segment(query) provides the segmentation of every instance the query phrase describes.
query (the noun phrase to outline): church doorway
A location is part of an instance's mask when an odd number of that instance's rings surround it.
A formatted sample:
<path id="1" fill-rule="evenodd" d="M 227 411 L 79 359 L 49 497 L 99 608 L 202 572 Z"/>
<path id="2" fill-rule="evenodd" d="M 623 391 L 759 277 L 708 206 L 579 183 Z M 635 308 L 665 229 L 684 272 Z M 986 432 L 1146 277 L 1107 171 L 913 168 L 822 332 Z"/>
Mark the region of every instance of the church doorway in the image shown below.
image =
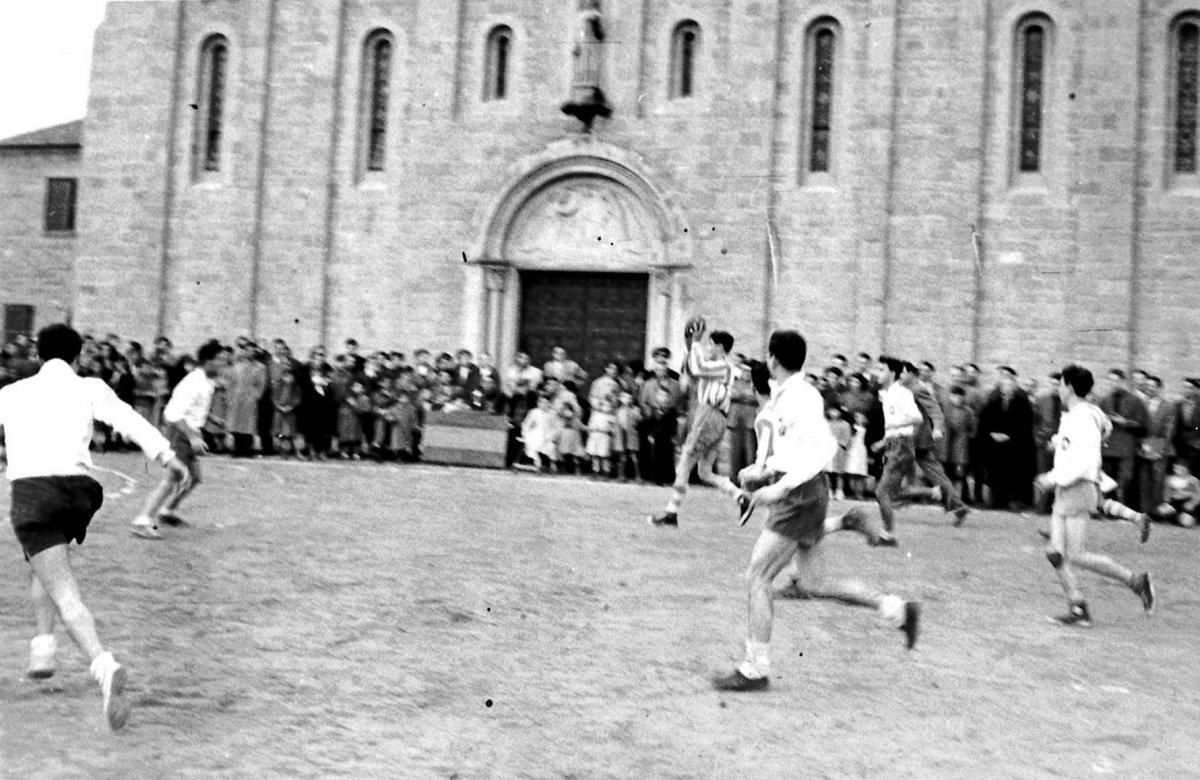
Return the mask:
<path id="1" fill-rule="evenodd" d="M 521 306 L 518 347 L 529 354 L 534 364 L 539 366 L 550 358 L 553 347 L 560 346 L 593 378 L 602 374 L 605 363 L 614 358 L 626 362 L 642 360 L 646 350 L 647 310 L 649 274 L 643 273 L 520 271 Z"/>

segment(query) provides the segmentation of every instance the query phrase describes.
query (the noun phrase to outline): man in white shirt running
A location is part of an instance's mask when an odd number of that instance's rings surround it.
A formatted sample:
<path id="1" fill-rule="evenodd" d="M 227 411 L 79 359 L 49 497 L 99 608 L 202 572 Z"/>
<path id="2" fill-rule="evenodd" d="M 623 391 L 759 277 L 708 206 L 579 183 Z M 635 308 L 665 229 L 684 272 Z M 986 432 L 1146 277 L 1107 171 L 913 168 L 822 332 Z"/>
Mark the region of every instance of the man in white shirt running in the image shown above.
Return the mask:
<path id="1" fill-rule="evenodd" d="M 1155 591 L 1149 573 L 1136 574 L 1106 556 L 1088 552 L 1085 548 L 1087 523 L 1098 502 L 1098 486 L 1101 480 L 1102 442 L 1111 429 L 1111 422 L 1102 410 L 1086 400 L 1095 383 L 1090 371 L 1076 364 L 1063 369 L 1061 382 L 1057 390 L 1065 410 L 1057 433 L 1052 441 L 1055 447 L 1053 468 L 1036 479 L 1041 490 L 1053 487 L 1055 492 L 1050 537 L 1045 554 L 1057 573 L 1068 600 L 1068 612 L 1060 616 L 1049 616 L 1051 621 L 1070 626 L 1091 627 L 1091 617 L 1074 573 L 1075 567 L 1080 567 L 1125 584 L 1139 597 L 1146 612 L 1153 610 Z"/>
<path id="2" fill-rule="evenodd" d="M 153 507 L 133 520 L 131 532 L 140 538 L 158 540 L 163 538 L 157 522 L 173 526 L 181 525 L 183 521 L 175 512 L 181 502 L 201 481 L 200 456 L 207 451 L 201 431 L 208 417 L 215 389 L 214 380 L 228 361 L 228 357 L 217 340 L 210 340 L 200 347 L 197 354 L 197 366 L 185 376 L 175 388 L 163 412 L 163 419 L 168 442 L 179 459 L 188 469 L 190 478 L 187 482 L 175 486 L 175 490 L 165 498 L 161 508 Z"/>
<path id="3" fill-rule="evenodd" d="M 83 344 L 78 333 L 66 325 L 51 325 L 38 333 L 38 352 L 42 365 L 37 375 L 0 389 L 0 429 L 4 435 L 12 502 L 11 523 L 33 572 L 31 590 L 39 633 L 31 642 L 30 678 L 52 677 L 56 667 L 55 622 L 60 617 L 73 640 L 90 661 L 90 671 L 101 687 L 105 717 L 111 729 L 122 728 L 130 710 L 124 695 L 127 673 L 99 641 L 92 615 L 82 601 L 67 553 L 70 541 L 83 542 L 91 518 L 103 503 L 102 487 L 86 473 L 92 465 L 89 450 L 95 419 L 104 422 L 139 445 L 147 457 L 168 467 L 168 477 L 151 498 L 148 506 L 172 488 L 172 482 L 187 483 L 187 469 L 175 456 L 164 437 L 140 415 L 119 399 L 102 379 L 77 377 L 73 367 Z"/>
<path id="4" fill-rule="evenodd" d="M 791 564 L 795 566 L 794 581 L 819 575 L 819 542 L 827 534 L 826 515 L 829 499 L 828 483 L 823 470 L 837 446 L 824 416 L 824 403 L 818 391 L 805 381 L 802 371 L 807 354 L 807 344 L 799 332 L 787 330 L 773 332 L 768 347 L 768 367 L 775 383 L 771 399 L 764 412 L 769 415 L 773 450 L 765 465 L 767 471 L 779 474 L 777 482 L 757 488 L 750 496 L 750 507 L 769 506 L 770 514 L 752 552 L 748 580 L 749 621 L 745 660 L 730 673 L 713 679 L 714 688 L 731 691 L 756 691 L 768 688 L 770 642 L 773 619 L 774 579 Z M 805 589 L 823 597 L 876 608 L 889 624 L 903 631 L 909 648 L 917 641 L 920 605 L 853 582 L 826 581 Z"/>

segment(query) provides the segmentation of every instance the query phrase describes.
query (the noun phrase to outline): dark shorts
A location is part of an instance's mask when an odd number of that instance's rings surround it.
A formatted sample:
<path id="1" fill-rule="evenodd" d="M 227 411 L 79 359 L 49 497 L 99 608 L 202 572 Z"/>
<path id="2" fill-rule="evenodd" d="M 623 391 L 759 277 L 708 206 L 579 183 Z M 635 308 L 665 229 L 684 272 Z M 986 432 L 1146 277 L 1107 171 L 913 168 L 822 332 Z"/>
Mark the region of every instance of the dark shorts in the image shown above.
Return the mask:
<path id="1" fill-rule="evenodd" d="M 701 402 L 689 418 L 684 446 L 684 450 L 693 454 L 698 461 L 708 454 L 715 452 L 725 434 L 729 419 L 716 408 Z"/>
<path id="2" fill-rule="evenodd" d="M 90 520 L 103 503 L 103 490 L 99 483 L 87 475 L 32 477 L 13 480 L 11 484 L 12 503 L 11 520 L 15 533 L 27 559 L 52 547 L 75 541 L 83 543 Z"/>
<path id="3" fill-rule="evenodd" d="M 770 514 L 766 523 L 767 528 L 797 542 L 803 548 L 811 548 L 822 539 L 829 500 L 829 488 L 826 475 L 821 473 L 791 491 L 783 501 L 770 507 Z"/>
<path id="4" fill-rule="evenodd" d="M 199 484 L 201 480 L 201 472 L 199 460 L 199 454 L 195 451 L 187 434 L 180 426 L 174 423 L 166 423 L 167 433 L 166 437 L 172 450 L 182 463 L 186 465 L 190 474 L 193 485 Z"/>

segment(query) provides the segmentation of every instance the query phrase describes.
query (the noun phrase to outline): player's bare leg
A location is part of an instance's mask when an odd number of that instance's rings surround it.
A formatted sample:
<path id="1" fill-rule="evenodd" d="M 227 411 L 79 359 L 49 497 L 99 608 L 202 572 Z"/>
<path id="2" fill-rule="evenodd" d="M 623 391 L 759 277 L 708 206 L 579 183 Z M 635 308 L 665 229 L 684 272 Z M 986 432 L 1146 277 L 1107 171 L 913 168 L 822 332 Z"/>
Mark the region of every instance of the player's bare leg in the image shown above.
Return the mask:
<path id="1" fill-rule="evenodd" d="M 769 529 L 764 529 L 756 542 L 747 574 L 748 628 L 744 661 L 730 674 L 713 681 L 718 690 L 764 690 L 768 685 L 770 667 L 769 650 L 773 621 L 774 579 L 790 564 L 798 549 L 798 542 Z"/>
<path id="2" fill-rule="evenodd" d="M 716 472 L 716 464 L 718 453 L 715 449 L 701 457 L 698 466 L 698 476 L 705 483 L 716 488 L 726 495 L 732 497 L 737 497 L 742 491 L 731 479 Z"/>
<path id="3" fill-rule="evenodd" d="M 1050 543 L 1047 547 L 1047 558 L 1058 574 L 1069 603 L 1069 613 L 1051 619 L 1065 625 L 1091 626 L 1091 621 L 1086 602 L 1079 587 L 1075 567 L 1082 568 L 1123 583 L 1139 596 L 1147 613 L 1152 610 L 1155 596 L 1154 588 L 1148 573 L 1136 574 L 1107 556 L 1088 552 L 1085 547 L 1088 516 L 1061 517 L 1052 515 Z"/>
<path id="4" fill-rule="evenodd" d="M 43 679 L 51 677 L 56 670 L 56 661 L 57 645 L 54 632 L 58 616 L 58 609 L 39 579 L 31 569 L 30 573 L 31 587 L 31 599 L 33 603 L 38 634 L 30 642 L 30 663 L 27 674 L 30 678 Z"/>
<path id="5" fill-rule="evenodd" d="M 697 459 L 694 453 L 687 446 L 681 451 L 676 470 L 676 475 L 671 494 L 664 512 L 651 515 L 647 521 L 656 526 L 673 527 L 678 527 L 678 514 L 679 508 L 687 492 L 691 472 L 693 468 L 697 466 Z"/>
<path id="6" fill-rule="evenodd" d="M 124 698 L 126 672 L 101 645 L 92 615 L 82 601 L 79 589 L 70 565 L 67 545 L 55 545 L 33 556 L 30 561 L 33 572 L 54 605 L 70 636 L 89 660 L 92 674 L 101 687 L 103 698 L 103 710 L 111 729 L 120 729 L 129 715 L 129 705 Z"/>
<path id="7" fill-rule="evenodd" d="M 163 539 L 157 524 L 157 520 L 163 511 L 169 511 L 170 501 L 175 500 L 176 505 L 183 496 L 176 497 L 181 487 L 187 487 L 190 491 L 191 478 L 179 479 L 173 476 L 173 472 L 168 472 L 147 498 L 142 510 L 133 522 L 131 532 L 140 538 L 153 539 Z"/>
<path id="8" fill-rule="evenodd" d="M 837 601 L 847 605 L 864 607 L 876 610 L 885 624 L 905 632 L 906 648 L 911 649 L 915 644 L 919 632 L 920 606 L 918 602 L 905 600 L 895 595 L 884 593 L 877 588 L 856 579 L 831 576 L 828 572 L 824 555 L 819 544 L 811 548 L 799 548 L 786 570 L 783 585 L 776 589 L 776 596 L 783 598 L 817 599 Z"/>

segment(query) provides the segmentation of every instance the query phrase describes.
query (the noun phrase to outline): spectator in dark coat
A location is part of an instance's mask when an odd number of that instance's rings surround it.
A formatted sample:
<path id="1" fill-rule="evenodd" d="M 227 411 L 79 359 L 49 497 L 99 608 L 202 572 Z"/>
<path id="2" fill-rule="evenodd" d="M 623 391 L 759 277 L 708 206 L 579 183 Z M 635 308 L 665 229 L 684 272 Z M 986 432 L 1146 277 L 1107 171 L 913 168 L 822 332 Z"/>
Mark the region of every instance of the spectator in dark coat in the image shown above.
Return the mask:
<path id="1" fill-rule="evenodd" d="M 1007 510 L 1025 489 L 1032 490 L 1033 465 L 1028 455 L 1032 450 L 1033 412 L 1027 396 L 1018 390 L 1016 372 L 1005 365 L 999 371 L 1000 383 L 981 411 L 979 419 L 979 441 L 987 485 L 990 491 L 992 508 Z"/>
<path id="2" fill-rule="evenodd" d="M 1173 444 L 1179 419 L 1179 410 L 1174 402 L 1162 396 L 1162 380 L 1155 376 L 1147 376 L 1143 383 L 1143 387 L 1148 417 L 1147 429 L 1138 449 L 1137 464 L 1137 479 L 1139 487 L 1140 510 L 1147 513 L 1154 512 L 1162 500 L 1164 482 L 1170 459 L 1174 453 Z"/>
<path id="3" fill-rule="evenodd" d="M 1176 431 L 1175 444 L 1176 458 L 1188 464 L 1191 474 L 1200 474 L 1200 378 L 1193 377 L 1185 379 L 1185 389 L 1179 404 L 1179 417 Z"/>
<path id="4" fill-rule="evenodd" d="M 1113 498 L 1122 503 L 1133 506 L 1137 499 L 1132 493 L 1137 453 L 1140 440 L 1147 430 L 1148 416 L 1145 405 L 1132 390 L 1124 372 L 1119 369 L 1112 369 L 1107 376 L 1107 393 L 1098 405 L 1113 423 L 1113 431 L 1102 448 L 1103 468 L 1118 484 Z"/>
<path id="5" fill-rule="evenodd" d="M 1057 391 L 1061 383 L 1061 372 L 1056 372 L 1050 375 L 1048 389 L 1034 398 L 1032 405 L 1034 416 L 1033 440 L 1035 449 L 1035 475 L 1049 472 L 1053 467 L 1054 448 L 1052 437 L 1057 433 L 1062 414 L 1062 403 Z M 1053 491 L 1044 491 L 1040 496 L 1035 509 L 1044 513 L 1049 513 L 1053 499 Z"/>

